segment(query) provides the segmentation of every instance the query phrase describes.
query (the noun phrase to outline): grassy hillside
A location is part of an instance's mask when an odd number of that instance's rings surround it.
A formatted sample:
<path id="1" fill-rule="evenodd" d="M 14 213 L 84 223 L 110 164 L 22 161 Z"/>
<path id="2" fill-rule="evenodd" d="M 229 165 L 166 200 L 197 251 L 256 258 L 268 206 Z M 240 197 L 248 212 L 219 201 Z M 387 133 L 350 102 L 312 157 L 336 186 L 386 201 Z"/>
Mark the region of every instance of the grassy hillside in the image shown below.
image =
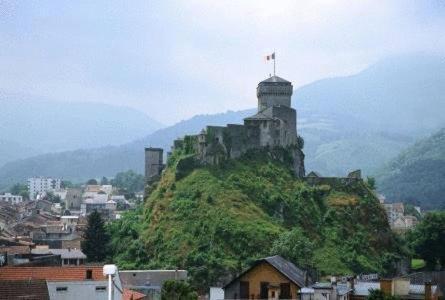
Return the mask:
<path id="1" fill-rule="evenodd" d="M 111 226 L 114 261 L 124 268 L 144 267 L 165 268 L 184 268 L 188 270 L 196 287 L 204 287 L 225 280 L 243 269 L 256 258 L 278 253 L 292 260 L 301 266 L 317 270 L 322 274 L 347 274 L 363 272 L 390 272 L 400 250 L 396 241 L 388 226 L 384 212 L 370 190 L 362 183 L 349 186 L 324 186 L 311 187 L 295 178 L 286 166 L 272 158 L 275 153 L 251 152 L 239 160 L 232 160 L 220 167 L 212 167 L 178 170 L 174 157 L 159 183 L 146 201 L 143 213 L 131 213 Z M 296 244 L 300 246 L 293 251 Z"/>
<path id="2" fill-rule="evenodd" d="M 384 169 L 379 172 L 378 178 L 378 187 L 381 192 L 385 194 L 390 201 L 402 201 L 422 206 L 427 209 L 445 209 L 445 183 L 443 179 L 445 178 L 445 127 L 433 135 L 418 142 L 414 145 L 403 152 L 396 158 L 386 165 Z"/>

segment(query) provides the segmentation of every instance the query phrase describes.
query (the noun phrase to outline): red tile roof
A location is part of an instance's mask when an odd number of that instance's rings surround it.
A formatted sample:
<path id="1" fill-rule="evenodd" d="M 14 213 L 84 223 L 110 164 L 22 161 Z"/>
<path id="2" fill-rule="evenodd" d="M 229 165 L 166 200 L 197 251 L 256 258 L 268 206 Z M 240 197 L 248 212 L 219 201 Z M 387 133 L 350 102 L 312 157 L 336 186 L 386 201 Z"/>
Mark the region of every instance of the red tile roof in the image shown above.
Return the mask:
<path id="1" fill-rule="evenodd" d="M 92 270 L 92 280 L 101 281 L 107 279 L 103 274 L 103 266 L 92 266 L 84 265 L 82 266 L 51 267 L 14 267 L 8 266 L 1 268 L 0 276 L 0 280 L 14 280 L 37 279 L 43 279 L 49 281 L 78 281 L 91 280 L 86 278 L 87 270 Z"/>
<path id="2" fill-rule="evenodd" d="M 128 289 L 124 289 L 123 298 L 123 300 L 142 300 L 146 299 L 146 295 L 139 292 Z"/>
<path id="3" fill-rule="evenodd" d="M 45 280 L 0 280 L 0 299 L 17 300 L 22 299 L 45 300 L 50 300 L 46 282 Z"/>

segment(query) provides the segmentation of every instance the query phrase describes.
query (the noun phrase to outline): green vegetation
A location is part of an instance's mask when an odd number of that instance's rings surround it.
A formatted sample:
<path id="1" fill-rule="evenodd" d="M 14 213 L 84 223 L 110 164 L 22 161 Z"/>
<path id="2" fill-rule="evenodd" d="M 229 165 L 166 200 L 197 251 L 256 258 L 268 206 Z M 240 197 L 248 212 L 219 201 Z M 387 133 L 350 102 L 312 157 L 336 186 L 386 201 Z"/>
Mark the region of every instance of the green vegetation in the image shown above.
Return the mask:
<path id="1" fill-rule="evenodd" d="M 25 184 L 23 184 L 17 183 L 10 188 L 9 192 L 14 195 L 19 195 L 26 199 L 29 199 L 29 193 L 28 186 Z"/>
<path id="2" fill-rule="evenodd" d="M 424 268 L 426 265 L 425 261 L 422 259 L 412 259 L 411 262 L 411 269 L 416 270 Z"/>
<path id="3" fill-rule="evenodd" d="M 122 192 L 126 194 L 133 194 L 140 191 L 143 191 L 144 187 L 144 176 L 135 172 L 131 170 L 129 170 L 125 172 L 120 172 L 116 174 L 116 176 L 109 183 L 116 187 Z"/>
<path id="4" fill-rule="evenodd" d="M 91 262 L 101 262 L 105 260 L 107 256 L 109 237 L 108 233 L 105 229 L 104 222 L 100 214 L 95 209 L 88 217 L 88 222 L 87 227 L 84 233 L 84 239 L 81 246 L 82 250 L 85 254 L 87 256 L 87 260 Z"/>
<path id="5" fill-rule="evenodd" d="M 371 289 L 369 292 L 369 297 L 368 295 L 367 300 L 397 300 L 401 299 L 399 297 L 385 294 L 382 290 L 378 289 Z"/>
<path id="6" fill-rule="evenodd" d="M 445 269 L 445 211 L 437 212 L 428 213 L 420 223 L 410 232 L 409 231 L 408 239 L 415 256 L 424 260 L 426 264 L 426 268 L 432 270 L 438 266 Z"/>
<path id="7" fill-rule="evenodd" d="M 407 202 L 416 205 L 420 205 L 425 209 L 445 209 L 445 182 L 443 179 L 445 172 L 445 128 L 430 137 L 420 141 L 400 154 L 397 158 L 393 160 L 382 170 L 378 176 L 378 189 L 386 195 L 389 200 Z"/>
<path id="8" fill-rule="evenodd" d="M 402 250 L 388 226 L 385 214 L 371 190 L 363 182 L 345 186 L 333 187 L 326 185 L 312 187 L 294 178 L 290 169 L 274 158 L 283 155 L 272 151 L 251 151 L 238 160 L 229 160 L 217 167 L 203 167 L 191 169 L 177 177 L 177 167 L 184 156 L 174 153 L 162 178 L 145 203 L 144 209 L 126 214 L 122 219 L 108 227 L 112 237 L 113 260 L 122 268 L 146 267 L 155 268 L 183 268 L 188 270 L 193 285 L 202 289 L 228 278 L 241 271 L 258 258 L 278 253 L 300 265 L 316 270 L 321 274 L 347 274 L 365 272 L 387 273 L 391 271 Z M 332 199 L 341 199 L 341 203 L 331 203 Z"/>
<path id="9" fill-rule="evenodd" d="M 162 287 L 161 294 L 161 300 L 198 300 L 198 294 L 193 289 L 187 282 L 181 281 L 169 280 L 164 283 Z"/>

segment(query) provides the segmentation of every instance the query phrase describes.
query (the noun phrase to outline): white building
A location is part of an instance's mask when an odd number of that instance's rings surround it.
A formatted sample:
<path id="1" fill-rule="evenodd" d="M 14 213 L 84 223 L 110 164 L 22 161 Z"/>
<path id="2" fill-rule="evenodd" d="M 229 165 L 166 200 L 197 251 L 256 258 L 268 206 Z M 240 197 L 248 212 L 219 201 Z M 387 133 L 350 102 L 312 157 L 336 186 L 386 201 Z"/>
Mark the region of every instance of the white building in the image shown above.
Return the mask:
<path id="1" fill-rule="evenodd" d="M 10 193 L 5 193 L 4 195 L 0 195 L 0 201 L 4 201 L 8 202 L 12 204 L 17 204 L 22 202 L 23 201 L 23 197 L 18 195 L 13 195 Z"/>
<path id="2" fill-rule="evenodd" d="M 56 178 L 44 177 L 34 177 L 28 179 L 28 186 L 30 197 L 31 200 L 35 200 L 37 195 L 46 195 L 46 193 L 50 191 L 54 192 L 61 189 L 61 179 Z"/>

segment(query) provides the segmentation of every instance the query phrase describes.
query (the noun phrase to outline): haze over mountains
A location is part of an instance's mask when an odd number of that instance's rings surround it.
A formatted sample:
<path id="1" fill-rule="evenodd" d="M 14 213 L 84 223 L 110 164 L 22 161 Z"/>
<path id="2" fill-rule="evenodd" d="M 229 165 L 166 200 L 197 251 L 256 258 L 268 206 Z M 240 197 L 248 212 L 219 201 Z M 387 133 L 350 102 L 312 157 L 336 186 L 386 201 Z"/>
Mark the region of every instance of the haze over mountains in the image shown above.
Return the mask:
<path id="1" fill-rule="evenodd" d="M 294 91 L 293 106 L 298 110 L 298 132 L 305 138 L 306 171 L 316 170 L 325 175 L 345 175 L 347 171 L 360 168 L 367 174 L 373 174 L 385 163 L 393 158 L 419 138 L 427 135 L 445 125 L 443 114 L 445 110 L 445 59 L 439 56 L 411 55 L 383 60 L 355 75 L 321 80 L 298 89 Z M 223 114 L 198 116 L 152 133 L 141 139 L 118 146 L 72 151 L 41 155 L 5 164 L 0 170 L 0 188 L 29 177 L 38 175 L 55 176 L 77 181 L 93 177 L 111 176 L 120 171 L 131 169 L 143 173 L 143 147 L 150 146 L 169 148 L 173 139 L 184 135 L 197 133 L 206 125 L 224 125 L 228 123 L 239 123 L 255 110 L 237 111 Z M 144 125 L 137 126 L 136 122 L 126 128 L 138 127 L 133 134 L 138 134 L 142 131 L 149 133 L 151 128 Z M 109 133 L 114 137 L 128 140 L 129 136 L 122 133 Z M 112 144 L 115 140 L 102 133 L 100 137 Z M 90 124 L 89 129 L 93 132 L 95 124 Z"/>
<path id="2" fill-rule="evenodd" d="M 6 162 L 38 154 L 70 150 L 81 148 L 92 148 L 107 145 L 115 145 L 125 143 L 141 137 L 163 126 L 159 123 L 137 110 L 126 107 L 120 107 L 97 103 L 73 103 L 50 101 L 35 96 L 23 95 L 12 95 L 0 92 L 0 118 L 1 122 L 0 139 L 0 165 Z"/>

